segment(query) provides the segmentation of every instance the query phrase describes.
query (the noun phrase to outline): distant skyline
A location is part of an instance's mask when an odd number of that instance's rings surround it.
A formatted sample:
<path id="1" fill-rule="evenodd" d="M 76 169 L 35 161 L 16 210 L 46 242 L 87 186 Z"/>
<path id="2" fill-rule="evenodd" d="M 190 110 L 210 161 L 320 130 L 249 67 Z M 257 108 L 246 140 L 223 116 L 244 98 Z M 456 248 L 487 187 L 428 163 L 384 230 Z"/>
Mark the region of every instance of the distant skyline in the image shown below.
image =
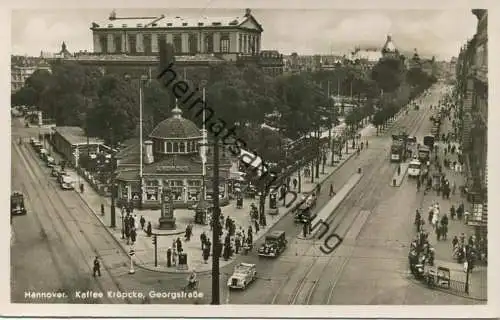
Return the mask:
<path id="1" fill-rule="evenodd" d="M 429 57 L 434 55 L 439 60 L 448 60 L 453 56 L 457 56 L 460 49 L 475 33 L 477 20 L 470 10 L 461 9 L 443 10 L 348 10 L 328 9 L 320 10 L 252 9 L 252 14 L 263 25 L 262 42 L 262 50 L 277 50 L 286 55 L 296 52 L 300 55 L 325 54 L 340 54 L 352 51 L 356 46 L 381 48 L 385 42 L 387 34 L 391 35 L 397 48 L 405 52 L 411 52 L 416 48 L 420 55 Z M 91 23 L 106 20 L 113 9 L 101 9 L 14 10 L 12 14 L 12 54 L 39 56 L 40 52 L 58 52 L 64 40 L 70 52 L 85 50 L 92 51 L 92 33 L 90 29 Z M 213 16 L 242 16 L 245 9 L 122 9 L 116 8 L 117 16 L 158 16 L 163 13 L 168 16 L 192 17 Z"/>

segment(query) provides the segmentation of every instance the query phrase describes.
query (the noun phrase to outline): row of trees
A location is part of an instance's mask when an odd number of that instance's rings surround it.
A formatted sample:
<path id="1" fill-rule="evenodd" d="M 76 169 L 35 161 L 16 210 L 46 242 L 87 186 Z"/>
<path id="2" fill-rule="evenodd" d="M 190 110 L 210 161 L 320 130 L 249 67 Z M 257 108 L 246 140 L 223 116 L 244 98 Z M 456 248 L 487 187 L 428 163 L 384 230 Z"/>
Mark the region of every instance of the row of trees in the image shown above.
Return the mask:
<path id="1" fill-rule="evenodd" d="M 331 112 L 333 102 L 327 95 L 329 82 L 330 96 L 336 93 L 356 97 L 363 103 L 345 118 L 348 125 L 355 125 L 362 119 L 375 113 L 373 118 L 376 123 L 388 118 L 390 114 L 432 83 L 433 79 L 417 67 L 407 71 L 404 66 L 404 59 L 382 59 L 369 73 L 356 66 L 340 66 L 334 70 L 287 75 L 272 78 L 265 75 L 254 66 L 239 67 L 233 64 L 226 64 L 213 67 L 207 72 L 197 72 L 188 79 L 191 84 L 199 83 L 202 77 L 206 80 L 207 101 L 218 117 L 224 119 L 229 124 L 234 123 L 239 127 L 237 134 L 260 154 L 274 160 L 281 156 L 275 145 L 282 145 L 285 139 L 295 139 L 317 129 L 329 127 L 338 115 Z M 84 127 L 89 135 L 103 138 L 107 143 L 115 143 L 138 135 L 139 111 L 139 81 L 116 74 L 103 75 L 99 69 L 70 63 L 54 64 L 51 73 L 39 69 L 26 82 L 25 87 L 12 96 L 12 105 L 35 105 L 48 117 L 54 119 L 57 125 L 78 126 Z M 150 132 L 156 124 L 168 117 L 173 106 L 172 93 L 165 89 L 162 84 L 153 79 L 144 84 L 144 134 Z M 275 113 L 270 124 L 279 130 L 261 128 L 261 124 L 268 121 L 270 113 Z"/>

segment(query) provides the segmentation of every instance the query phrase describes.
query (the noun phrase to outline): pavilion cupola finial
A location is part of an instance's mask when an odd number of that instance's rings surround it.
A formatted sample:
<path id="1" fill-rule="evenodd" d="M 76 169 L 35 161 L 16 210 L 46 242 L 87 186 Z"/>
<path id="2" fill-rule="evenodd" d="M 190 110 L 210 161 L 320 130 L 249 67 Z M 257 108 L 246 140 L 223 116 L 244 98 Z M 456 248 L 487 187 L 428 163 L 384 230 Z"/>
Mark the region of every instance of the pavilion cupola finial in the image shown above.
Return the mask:
<path id="1" fill-rule="evenodd" d="M 176 102 L 175 107 L 172 111 L 173 118 L 178 118 L 176 119 L 182 118 L 182 110 L 178 107 L 177 100 L 176 98 Z"/>

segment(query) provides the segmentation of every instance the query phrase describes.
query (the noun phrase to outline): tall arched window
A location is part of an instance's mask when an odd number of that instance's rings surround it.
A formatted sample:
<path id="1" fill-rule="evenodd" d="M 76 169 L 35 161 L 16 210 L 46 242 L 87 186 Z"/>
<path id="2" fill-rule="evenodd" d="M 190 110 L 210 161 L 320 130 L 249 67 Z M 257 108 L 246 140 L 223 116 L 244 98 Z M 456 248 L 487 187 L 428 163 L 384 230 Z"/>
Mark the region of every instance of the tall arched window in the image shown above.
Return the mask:
<path id="1" fill-rule="evenodd" d="M 178 142 L 174 142 L 173 145 L 173 153 L 178 153 L 179 151 L 179 146 Z"/>
<path id="2" fill-rule="evenodd" d="M 208 53 L 213 53 L 213 35 L 211 34 L 206 34 L 205 39 L 205 52 Z"/>
<path id="3" fill-rule="evenodd" d="M 196 34 L 190 34 L 189 37 L 189 53 L 194 55 L 195 54 L 198 52 L 198 38 Z"/>
<path id="4" fill-rule="evenodd" d="M 167 142 L 167 153 L 172 153 L 173 147 L 172 149 L 172 144 L 171 142 Z"/>
<path id="5" fill-rule="evenodd" d="M 175 35 L 173 38 L 173 40 L 174 52 L 178 54 L 181 53 L 182 53 L 182 39 L 181 35 Z"/>
<path id="6" fill-rule="evenodd" d="M 181 153 L 185 153 L 186 151 L 186 149 L 185 142 L 180 142 L 179 145 L 179 152 Z"/>
<path id="7" fill-rule="evenodd" d="M 191 148 L 192 145 L 191 142 L 187 141 L 189 142 L 186 142 L 187 146 L 187 153 L 190 153 L 192 149 Z"/>

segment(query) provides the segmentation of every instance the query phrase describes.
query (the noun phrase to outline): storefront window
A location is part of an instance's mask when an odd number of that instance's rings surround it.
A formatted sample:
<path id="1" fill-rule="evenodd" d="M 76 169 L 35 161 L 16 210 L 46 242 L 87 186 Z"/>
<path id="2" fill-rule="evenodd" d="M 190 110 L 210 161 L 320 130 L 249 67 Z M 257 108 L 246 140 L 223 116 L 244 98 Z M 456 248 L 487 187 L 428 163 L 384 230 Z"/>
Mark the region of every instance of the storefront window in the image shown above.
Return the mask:
<path id="1" fill-rule="evenodd" d="M 164 180 L 163 183 L 163 188 L 166 189 L 171 189 L 174 200 L 178 201 L 182 201 L 184 198 L 184 185 L 183 180 Z"/>
<path id="2" fill-rule="evenodd" d="M 173 145 L 173 153 L 178 153 L 179 151 L 179 144 L 176 142 L 174 142 Z"/>
<path id="3" fill-rule="evenodd" d="M 172 153 L 172 144 L 171 142 L 167 142 L 167 153 Z"/>
<path id="4" fill-rule="evenodd" d="M 186 145 L 187 143 L 187 153 L 190 153 L 191 151 L 191 142 L 187 142 Z"/>
<path id="5" fill-rule="evenodd" d="M 200 196 L 202 188 L 202 181 L 200 180 L 189 180 L 188 183 L 188 200 L 192 201 L 196 201 L 200 199 Z"/>
<path id="6" fill-rule="evenodd" d="M 157 180 L 147 180 L 146 183 L 145 189 L 146 195 L 146 199 L 144 200 L 153 201 L 157 201 L 159 198 L 159 184 Z"/>
<path id="7" fill-rule="evenodd" d="M 126 200 L 128 200 L 128 186 L 123 184 L 122 186 L 121 184 L 121 191 L 120 198 Z"/>

